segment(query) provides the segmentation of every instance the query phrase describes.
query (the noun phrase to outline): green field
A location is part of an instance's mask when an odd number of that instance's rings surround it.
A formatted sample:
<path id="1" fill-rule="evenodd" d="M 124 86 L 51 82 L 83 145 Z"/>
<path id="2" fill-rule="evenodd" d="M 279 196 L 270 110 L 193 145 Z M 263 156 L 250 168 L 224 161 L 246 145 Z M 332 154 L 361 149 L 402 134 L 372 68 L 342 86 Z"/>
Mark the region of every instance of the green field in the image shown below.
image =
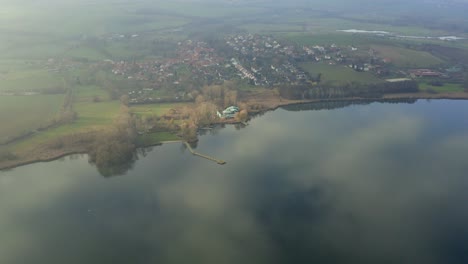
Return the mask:
<path id="1" fill-rule="evenodd" d="M 44 70 L 37 69 L 37 70 L 25 70 L 4 71 L 4 73 L 0 78 L 0 91 L 22 92 L 29 91 L 35 91 L 49 89 L 59 87 L 63 87 L 63 80 L 60 76 L 56 74 L 52 74 Z"/>
<path id="2" fill-rule="evenodd" d="M 315 76 L 320 73 L 322 74 L 322 83 L 328 82 L 339 85 L 344 84 L 349 82 L 370 83 L 375 83 L 383 81 L 367 72 L 358 72 L 350 68 L 340 65 L 331 65 L 324 63 L 305 63 L 301 65 L 304 70 L 308 72 L 313 76 Z"/>
<path id="3" fill-rule="evenodd" d="M 0 143 L 4 142 L 10 138 L 16 137 L 36 129 L 47 126 L 51 120 L 57 113 L 61 107 L 63 99 L 63 95 L 37 95 L 33 96 L 0 96 L 0 123 L 3 124 L 0 130 Z"/>
<path id="4" fill-rule="evenodd" d="M 328 45 L 335 44 L 343 46 L 359 46 L 366 45 L 370 43 L 374 43 L 382 40 L 376 38 L 371 36 L 361 36 L 348 34 L 334 33 L 287 33 L 279 35 L 284 39 L 294 42 L 299 45 L 306 45 L 310 46 L 315 45 Z"/>
<path id="5" fill-rule="evenodd" d="M 104 102 L 96 103 L 88 102 L 76 103 L 74 108 L 78 115 L 78 119 L 72 123 L 59 126 L 37 134 L 13 146 L 15 150 L 24 150 L 48 141 L 55 138 L 75 133 L 97 130 L 104 129 L 111 125 L 119 114 L 120 102 L 116 101 L 109 102 Z"/>
<path id="6" fill-rule="evenodd" d="M 73 110 L 76 111 L 78 118 L 72 123 L 49 129 L 39 133 L 15 145 L 14 148 L 18 150 L 24 150 L 39 144 L 58 137 L 74 133 L 99 130 L 108 128 L 115 121 L 119 114 L 121 106 L 119 100 L 109 101 L 107 93 L 99 87 L 90 85 L 92 86 L 76 86 L 73 90 L 74 99 Z M 58 95 L 54 96 L 19 96 L 14 98 L 15 103 L 13 103 L 10 96 L 0 97 L 0 111 L 1 109 L 0 120 L 4 123 L 13 124 L 6 129 L 2 129 L 0 136 L 6 139 L 11 135 L 32 130 L 39 127 L 42 123 L 50 118 L 54 117 L 55 113 L 59 110 L 63 100 L 63 95 Z M 162 115 L 166 113 L 171 109 L 185 105 L 181 103 L 179 104 L 154 104 L 131 106 L 131 112 L 138 115 Z M 155 133 L 143 139 L 152 143 L 169 140 L 176 140 L 175 136 L 169 133 Z M 6 113 L 13 113 L 22 117 L 13 119 Z M 98 96 L 101 100 L 96 103 L 93 99 Z"/>
<path id="7" fill-rule="evenodd" d="M 155 145 L 161 143 L 165 141 L 174 141 L 179 140 L 181 139 L 174 134 L 169 132 L 156 132 L 158 133 L 154 133 L 142 135 L 139 136 L 137 141 L 138 145 L 142 146 L 146 146 Z"/>
<path id="8" fill-rule="evenodd" d="M 432 35 L 443 35 L 443 32 L 437 30 L 414 26 L 397 26 L 389 24 L 378 23 L 374 23 L 358 22 L 359 18 L 355 19 L 351 17 L 347 18 L 329 18 L 299 17 L 298 20 L 306 23 L 309 29 L 315 32 L 336 32 L 336 30 L 357 29 L 367 30 L 372 31 L 385 31 L 390 32 L 401 35 L 425 36 Z M 338 32 L 348 37 L 353 35 L 352 33 Z"/>
<path id="9" fill-rule="evenodd" d="M 463 92 L 464 90 L 464 88 L 462 86 L 462 85 L 454 83 L 446 83 L 442 86 L 433 86 L 427 83 L 419 83 L 419 89 L 426 92 L 431 90 L 438 93 L 444 93 Z"/>
<path id="10" fill-rule="evenodd" d="M 63 78 L 60 74 L 49 72 L 45 67 L 45 61 L 31 60 L 18 60 L 0 59 L 0 92 L 16 92 L 20 93 L 25 92 L 38 92 L 39 90 L 43 90 L 63 87 Z"/>
<path id="11" fill-rule="evenodd" d="M 274 33 L 299 32 L 303 30 L 303 26 L 296 24 L 277 24 L 267 23 L 263 24 L 259 23 L 255 23 L 253 24 L 244 24 L 239 27 L 246 30 L 247 30 L 251 33 L 256 33 L 265 34 Z"/>
<path id="12" fill-rule="evenodd" d="M 444 61 L 438 58 L 427 52 L 408 49 L 400 47 L 383 45 L 371 45 L 371 48 L 375 50 L 379 57 L 386 58 L 390 59 L 392 63 L 399 67 L 414 67 L 412 68 L 421 67 L 429 67 L 437 65 L 444 63 Z"/>
<path id="13" fill-rule="evenodd" d="M 37 134 L 15 145 L 15 149 L 26 149 L 32 146 L 35 146 L 54 138 L 74 133 L 103 129 L 111 125 L 119 114 L 120 106 L 120 101 L 111 101 L 93 102 L 92 98 L 96 95 L 100 97 L 107 98 L 107 94 L 103 92 L 103 90 L 96 86 L 79 86 L 74 89 L 74 100 L 73 109 L 77 114 L 77 120 L 70 124 L 67 124 L 52 128 Z"/>
<path id="14" fill-rule="evenodd" d="M 74 109 L 78 114 L 78 119 L 72 124 L 68 126 L 72 129 L 77 130 L 83 128 L 87 129 L 92 128 L 96 129 L 105 127 L 113 122 L 119 113 L 120 105 L 120 101 L 110 101 L 108 102 L 101 102 L 97 103 L 89 102 L 77 103 L 74 105 Z"/>
<path id="15" fill-rule="evenodd" d="M 22 142 L 15 146 L 16 149 L 25 149 L 31 146 L 36 145 L 51 139 L 69 134 L 95 130 L 105 129 L 115 121 L 119 113 L 120 105 L 120 101 L 108 101 L 95 103 L 88 100 L 80 100 L 80 98 L 84 98 L 90 95 L 94 91 L 88 86 L 81 95 L 76 97 L 77 102 L 74 105 L 74 110 L 78 113 L 78 118 L 75 122 L 47 130 L 36 135 Z M 131 107 L 131 112 L 138 115 L 163 115 L 173 108 L 185 105 L 181 103 L 182 104 L 162 104 L 140 105 Z M 163 141 L 174 140 L 178 139 L 176 136 L 170 133 L 155 133 L 139 139 L 147 141 L 153 144 Z"/>
<path id="16" fill-rule="evenodd" d="M 103 128 L 111 124 L 119 114 L 120 102 L 116 100 L 110 102 L 108 99 L 107 93 L 99 87 L 91 85 L 89 86 L 77 86 L 73 89 L 74 93 L 74 100 L 73 109 L 77 112 L 78 118 L 74 123 L 59 128 L 59 130 L 67 130 L 77 132 L 82 130 L 97 129 Z M 98 97 L 101 99 L 97 102 L 93 101 L 94 97 Z"/>
<path id="17" fill-rule="evenodd" d="M 96 98 L 99 101 L 108 101 L 108 94 L 104 90 L 97 86 L 93 85 L 88 85 L 90 86 L 78 86 L 74 88 L 74 97 L 75 103 L 94 102 Z"/>
<path id="18" fill-rule="evenodd" d="M 155 115 L 160 116 L 168 113 L 170 109 L 179 108 L 190 104 L 184 103 L 163 103 L 161 104 L 152 104 L 132 105 L 130 108 L 131 112 L 139 116 L 144 116 Z"/>

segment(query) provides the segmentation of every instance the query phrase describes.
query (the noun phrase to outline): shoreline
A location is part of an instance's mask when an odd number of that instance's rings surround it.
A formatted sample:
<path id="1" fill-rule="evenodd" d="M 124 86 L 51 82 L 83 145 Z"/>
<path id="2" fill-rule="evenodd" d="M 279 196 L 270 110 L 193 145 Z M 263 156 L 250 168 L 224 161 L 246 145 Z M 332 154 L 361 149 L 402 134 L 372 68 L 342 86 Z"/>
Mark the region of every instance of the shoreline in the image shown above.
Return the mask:
<path id="1" fill-rule="evenodd" d="M 12 164 L 8 164 L 7 160 L 7 165 L 3 166 L 0 165 L 0 172 L 14 169 L 18 167 L 34 164 L 39 163 L 45 163 L 57 160 L 68 156 L 75 155 L 87 155 L 88 153 L 87 151 L 83 150 L 65 150 L 60 153 L 55 155 L 50 155 L 50 157 L 25 159 L 26 160 L 16 162 L 12 162 Z M 141 148 L 148 148 L 153 147 L 160 146 L 164 144 L 177 143 L 183 143 L 186 141 L 180 140 L 181 141 L 173 140 L 171 141 L 163 141 L 156 144 L 146 145 L 148 146 L 138 147 Z"/>
<path id="2" fill-rule="evenodd" d="M 468 100 L 468 93 L 442 93 L 438 94 L 422 93 L 400 93 L 398 94 L 387 94 L 381 97 L 371 97 L 367 98 L 361 97 L 336 98 L 324 99 L 292 100 L 288 100 L 284 99 L 281 101 L 275 103 L 267 102 L 263 105 L 267 107 L 258 111 L 248 112 L 251 113 L 260 113 L 275 110 L 283 106 L 297 105 L 304 104 L 314 103 L 331 102 L 341 102 L 345 101 L 354 102 L 379 101 L 394 100 L 433 100 L 431 99 L 440 100 Z"/>
<path id="3" fill-rule="evenodd" d="M 362 98 L 358 97 L 342 98 L 319 99 L 301 100 L 283 100 L 274 102 L 268 101 L 254 101 L 258 104 L 262 104 L 265 108 L 255 111 L 250 112 L 250 114 L 257 114 L 275 110 L 281 107 L 285 106 L 307 104 L 325 102 L 341 102 L 345 101 L 354 102 L 370 102 L 368 101 L 375 102 L 389 100 L 389 101 L 394 100 L 408 99 L 421 100 L 430 99 L 441 100 L 468 100 L 468 93 L 443 93 L 439 94 L 419 93 L 413 93 L 409 94 L 388 94 L 378 98 Z M 42 163 L 54 161 L 64 157 L 76 154 L 88 154 L 85 149 L 70 149 L 68 150 L 63 150 L 55 154 L 51 154 L 34 158 L 26 158 L 22 160 L 9 160 L 0 163 L 0 172 L 11 170 L 19 167 L 37 163 Z M 161 145 L 171 143 L 183 143 L 184 141 L 173 140 L 171 141 L 163 141 L 156 144 L 140 147 L 143 148 Z M 225 124 L 237 124 L 242 122 L 235 120 L 229 120 L 227 121 L 216 122 L 212 125 Z"/>
<path id="4" fill-rule="evenodd" d="M 33 158 L 11 163 L 6 165 L 4 166 L 0 165 L 0 172 L 7 171 L 20 167 L 33 164 L 40 163 L 45 163 L 53 161 L 69 156 L 73 155 L 77 155 L 88 154 L 86 151 L 82 151 L 71 150 L 67 151 L 64 151 L 59 154 L 49 156 L 51 157 L 33 159 Z"/>

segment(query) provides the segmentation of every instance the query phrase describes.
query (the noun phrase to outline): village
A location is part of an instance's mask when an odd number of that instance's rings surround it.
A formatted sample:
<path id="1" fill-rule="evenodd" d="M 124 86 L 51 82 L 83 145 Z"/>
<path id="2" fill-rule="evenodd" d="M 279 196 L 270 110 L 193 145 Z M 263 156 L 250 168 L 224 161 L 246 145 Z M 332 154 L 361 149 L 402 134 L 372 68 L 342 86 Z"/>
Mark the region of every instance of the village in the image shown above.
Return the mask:
<path id="1" fill-rule="evenodd" d="M 312 85 L 320 80 L 321 72 L 312 72 L 302 68 L 301 64 L 310 63 L 343 66 L 358 72 L 367 72 L 382 80 L 408 80 L 413 79 L 426 81 L 436 84 L 453 80 L 458 81 L 463 78 L 462 69 L 456 65 L 451 65 L 448 69 L 441 66 L 434 68 L 406 68 L 396 67 L 390 59 L 381 56 L 379 52 L 371 48 L 366 49 L 348 45 L 337 45 L 333 43 L 326 45 L 299 45 L 270 36 L 257 34 L 239 34 L 227 36 L 218 41 L 187 40 L 174 43 L 174 56 L 139 60 L 116 60 L 106 59 L 98 63 L 91 63 L 90 68 L 97 70 L 104 69 L 117 78 L 124 79 L 140 85 L 128 86 L 126 90 L 118 91 L 129 95 L 129 104 L 194 101 L 195 97 L 192 92 L 206 85 L 222 84 L 226 81 L 237 80 L 253 87 L 257 86 L 268 88 L 279 87 L 283 85 Z M 78 67 L 84 63 L 72 59 L 58 60 L 50 58 L 44 66 L 49 72 L 60 72 Z M 137 34 L 129 38 L 138 38 Z M 119 42 L 123 38 L 116 36 Z"/>

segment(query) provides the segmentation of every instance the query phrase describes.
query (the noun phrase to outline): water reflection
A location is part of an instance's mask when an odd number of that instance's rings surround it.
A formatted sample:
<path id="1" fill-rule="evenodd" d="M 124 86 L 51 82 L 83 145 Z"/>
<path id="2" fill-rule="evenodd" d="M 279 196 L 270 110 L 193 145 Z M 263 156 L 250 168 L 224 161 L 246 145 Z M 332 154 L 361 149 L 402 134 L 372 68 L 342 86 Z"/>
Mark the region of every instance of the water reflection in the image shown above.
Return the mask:
<path id="1" fill-rule="evenodd" d="M 289 112 L 281 109 L 252 120 L 250 125 L 240 130 L 228 126 L 211 135 L 200 136 L 198 151 L 221 157 L 229 162 L 223 167 L 180 152 L 182 144 L 164 145 L 142 155 L 125 177 L 104 179 L 97 174 L 95 168 L 87 165 L 86 157 L 23 167 L 0 174 L 0 263 L 294 263 L 467 263 L 468 211 L 465 204 L 468 186 L 466 156 L 468 152 L 468 123 L 462 117 L 468 116 L 468 106 L 463 102 L 435 101 L 430 103 L 419 101 L 414 104 L 393 105 L 376 103 L 329 111 Z"/>
<path id="2" fill-rule="evenodd" d="M 221 124 L 205 128 L 203 128 L 199 129 L 198 134 L 198 135 L 202 136 L 206 135 L 215 136 L 219 134 L 221 130 L 225 129 L 228 125 L 228 127 L 232 127 L 237 130 L 240 130 L 247 127 L 247 124 L 245 123 L 236 123 L 234 124 Z"/>
<path id="3" fill-rule="evenodd" d="M 128 150 L 132 152 L 129 155 L 130 159 L 124 159 L 122 160 L 121 156 L 117 155 L 114 157 L 110 156 L 107 161 L 109 162 L 97 163 L 93 158 L 89 157 L 88 160 L 89 164 L 95 166 L 100 175 L 106 178 L 125 175 L 131 170 L 133 169 L 135 164 L 139 159 L 147 156 L 147 154 L 153 150 L 153 147 L 148 147 L 146 148 L 137 148 Z M 71 155 L 70 158 L 72 160 L 82 156 Z"/>
<path id="4" fill-rule="evenodd" d="M 350 101 L 343 100 L 339 101 L 329 101 L 313 103 L 299 104 L 284 106 L 280 108 L 290 111 L 298 111 L 321 110 L 330 110 L 344 108 L 355 105 L 367 105 L 378 102 L 378 103 L 401 104 L 414 104 L 418 99 L 384 99 L 380 100 L 372 100 Z"/>

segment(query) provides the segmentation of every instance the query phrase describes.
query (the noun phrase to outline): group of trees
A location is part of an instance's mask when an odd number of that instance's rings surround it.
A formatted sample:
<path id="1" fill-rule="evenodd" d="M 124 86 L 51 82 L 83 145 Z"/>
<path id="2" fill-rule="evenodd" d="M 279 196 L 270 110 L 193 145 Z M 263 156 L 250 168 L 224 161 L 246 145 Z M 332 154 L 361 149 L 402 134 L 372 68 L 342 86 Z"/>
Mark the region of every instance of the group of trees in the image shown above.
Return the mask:
<path id="1" fill-rule="evenodd" d="M 237 115 L 236 117 L 239 121 L 243 122 L 247 121 L 249 117 L 248 112 L 246 109 L 242 109 Z"/>
<path id="2" fill-rule="evenodd" d="M 179 128 L 175 121 L 175 118 L 168 116 L 148 115 L 143 116 L 133 116 L 138 133 L 148 133 L 166 131 L 177 131 Z"/>
<path id="3" fill-rule="evenodd" d="M 73 108 L 73 89 L 69 88 L 66 93 L 62 106 L 59 112 L 56 117 L 51 120 L 51 124 L 49 125 L 57 125 L 70 123 L 76 120 L 78 116 L 76 112 Z"/>
<path id="4" fill-rule="evenodd" d="M 210 124 L 218 120 L 217 111 L 226 107 L 238 104 L 238 93 L 235 82 L 227 81 L 220 85 L 216 85 L 206 86 L 202 88 L 201 94 L 197 96 L 195 101 L 196 105 L 192 112 L 190 113 L 190 117 L 197 126 L 201 126 Z M 245 111 L 240 115 L 244 118 L 242 119 L 247 119 L 248 114 L 246 109 L 244 108 Z"/>
<path id="5" fill-rule="evenodd" d="M 198 103 L 204 101 L 209 101 L 221 107 L 227 107 L 231 105 L 236 105 L 238 100 L 238 93 L 233 83 L 231 82 L 226 82 L 221 85 L 215 85 L 207 86 L 203 87 L 202 92 L 202 99 L 199 98 L 196 102 Z"/>
<path id="6" fill-rule="evenodd" d="M 182 111 L 186 113 L 184 120 L 180 126 L 180 133 L 183 138 L 189 142 L 193 142 L 197 141 L 197 128 L 215 123 L 220 120 L 217 113 L 226 107 L 233 105 L 238 105 L 238 94 L 236 82 L 230 81 L 225 81 L 223 84 L 204 86 L 200 92 L 194 92 L 195 98 L 195 106 L 189 110 Z M 247 106 L 243 106 L 237 116 L 238 121 L 246 121 L 248 118 Z"/>
<path id="7" fill-rule="evenodd" d="M 114 174 L 122 171 L 122 166 L 127 167 L 127 165 L 131 164 L 137 159 L 136 150 L 136 145 L 137 133 L 135 120 L 130 113 L 128 107 L 122 105 L 118 118 L 115 121 L 113 127 L 97 135 L 93 142 L 89 147 L 88 151 L 89 157 L 89 162 L 96 165 L 98 169 L 103 175 L 108 174 Z"/>
<path id="8" fill-rule="evenodd" d="M 190 142 L 194 142 L 198 141 L 197 132 L 197 125 L 191 120 L 187 120 L 183 122 L 180 127 L 180 134 L 184 140 L 185 140 L 190 143 Z"/>
<path id="9" fill-rule="evenodd" d="M 212 123 L 218 119 L 217 113 L 218 109 L 218 107 L 213 103 L 209 101 L 205 101 L 200 103 L 196 105 L 192 112 L 190 116 L 191 120 L 198 126 L 203 126 L 208 125 Z"/>
<path id="10" fill-rule="evenodd" d="M 312 87 L 308 85 L 288 85 L 282 86 L 279 90 L 281 97 L 289 99 L 316 99 L 339 98 L 353 97 L 372 98 L 377 98 L 390 93 L 411 93 L 418 92 L 419 90 L 417 82 L 413 81 L 404 81 L 400 82 L 388 82 L 369 84 L 363 84 L 355 82 L 350 82 L 339 86 L 328 83 L 324 83 L 318 86 Z"/>

